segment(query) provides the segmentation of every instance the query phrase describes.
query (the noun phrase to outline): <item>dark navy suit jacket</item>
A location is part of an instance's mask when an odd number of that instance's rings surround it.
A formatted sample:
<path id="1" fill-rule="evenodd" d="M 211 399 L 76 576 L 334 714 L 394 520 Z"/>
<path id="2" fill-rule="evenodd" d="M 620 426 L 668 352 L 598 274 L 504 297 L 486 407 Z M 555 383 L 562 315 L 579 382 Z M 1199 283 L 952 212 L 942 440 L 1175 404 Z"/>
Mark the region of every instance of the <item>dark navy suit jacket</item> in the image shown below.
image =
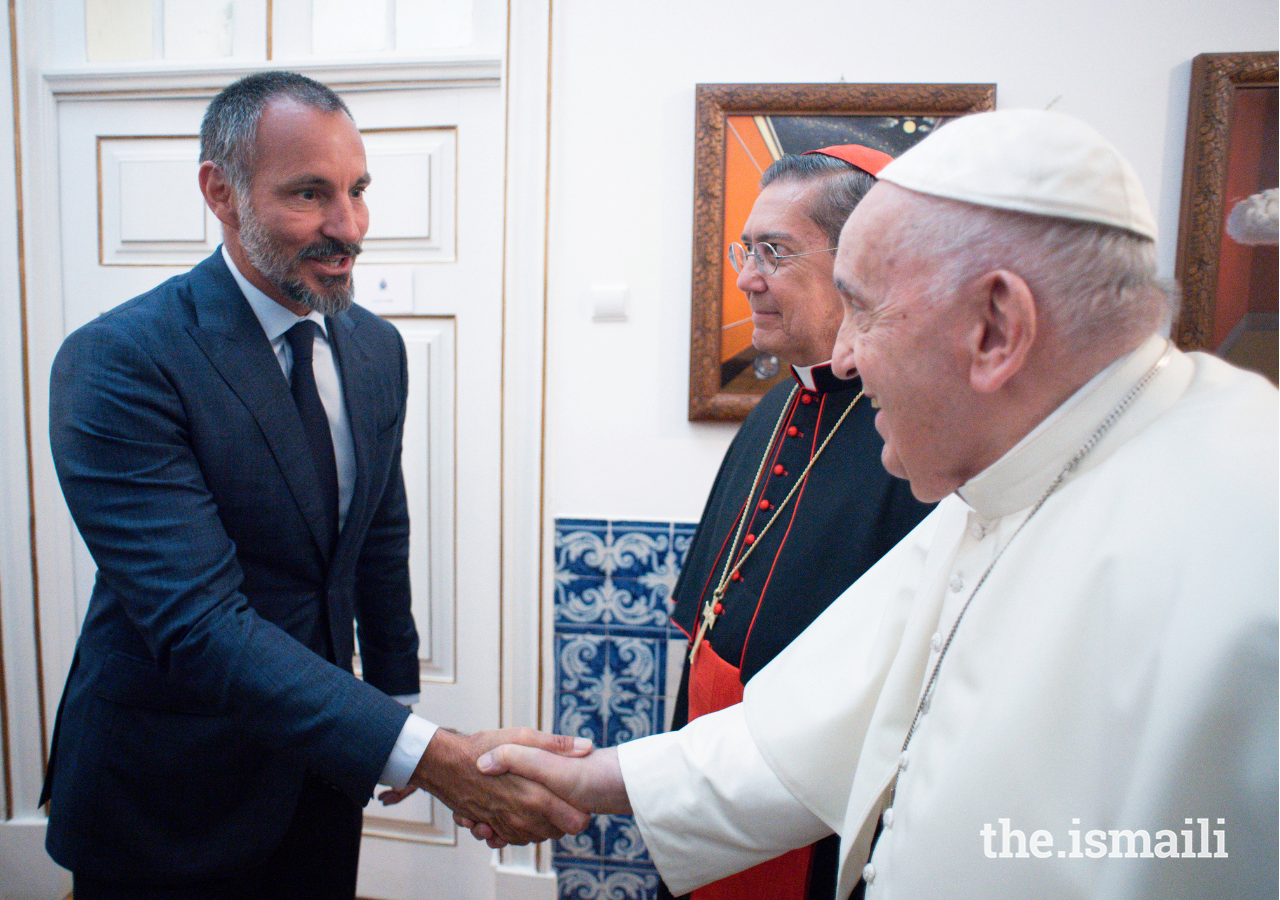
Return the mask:
<path id="1" fill-rule="evenodd" d="M 407 505 L 399 460 L 408 382 L 403 342 L 394 328 L 358 306 L 327 320 L 355 441 L 356 479 L 345 526 L 334 549 L 323 545 L 320 492 L 296 406 L 265 334 L 218 252 L 190 271 L 94 320 L 67 338 L 52 367 L 50 421 L 53 456 L 69 509 L 99 568 L 58 717 L 44 797 L 51 800 L 47 848 L 55 860 L 74 871 L 103 878 L 174 880 L 235 874 L 264 859 L 289 824 L 305 771 L 310 770 L 362 804 L 369 798 L 408 712 L 388 695 L 418 692 L 417 638 L 409 603 Z M 357 621 L 364 681 L 350 675 Z"/>

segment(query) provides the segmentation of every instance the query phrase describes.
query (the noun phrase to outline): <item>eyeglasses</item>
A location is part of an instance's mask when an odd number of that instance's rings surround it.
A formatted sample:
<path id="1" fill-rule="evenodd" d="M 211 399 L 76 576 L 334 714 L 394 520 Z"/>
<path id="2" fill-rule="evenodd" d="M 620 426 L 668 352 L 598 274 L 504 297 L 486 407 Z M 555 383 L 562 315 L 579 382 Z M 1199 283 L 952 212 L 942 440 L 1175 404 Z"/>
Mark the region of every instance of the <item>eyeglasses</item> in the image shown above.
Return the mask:
<path id="1" fill-rule="evenodd" d="M 762 275 L 774 275 L 778 267 L 778 260 L 835 251 L 836 247 L 794 254 L 780 254 L 772 244 L 761 242 L 755 243 L 749 251 L 742 243 L 734 242 L 729 245 L 729 260 L 735 272 L 741 272 L 746 265 L 748 257 L 754 257 L 757 268 Z"/>

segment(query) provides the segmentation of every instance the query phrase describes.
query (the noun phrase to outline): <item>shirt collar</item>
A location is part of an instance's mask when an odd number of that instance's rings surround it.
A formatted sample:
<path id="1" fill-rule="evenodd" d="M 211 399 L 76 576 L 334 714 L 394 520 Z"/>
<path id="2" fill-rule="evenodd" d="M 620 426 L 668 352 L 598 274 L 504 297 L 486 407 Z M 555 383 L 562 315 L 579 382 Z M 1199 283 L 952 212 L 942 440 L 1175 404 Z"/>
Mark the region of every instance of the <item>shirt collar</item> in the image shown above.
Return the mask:
<path id="1" fill-rule="evenodd" d="M 274 345 L 295 324 L 305 318 L 315 321 L 327 340 L 327 330 L 324 316 L 312 310 L 306 317 L 299 317 L 252 284 L 239 270 L 223 243 L 221 250 L 224 261 L 241 290 L 269 340 Z"/>
<path id="2" fill-rule="evenodd" d="M 803 388 L 818 393 L 834 393 L 860 387 L 860 379 L 856 376 L 851 379 L 843 379 L 833 373 L 832 362 L 828 361 L 811 366 L 791 365 L 793 377 Z"/>
<path id="3" fill-rule="evenodd" d="M 1169 346 L 1168 339 L 1154 334 L 1136 349 L 1112 363 L 1074 393 L 1002 457 L 959 488 L 956 493 L 984 519 L 993 520 L 1028 507 L 1039 500 L 1048 487 L 1122 399 L 1157 362 L 1168 347 L 1172 353 L 1170 361 L 1144 389 L 1069 477 L 1077 477 L 1094 466 L 1176 400 L 1189 384 L 1193 366 L 1187 357 Z"/>

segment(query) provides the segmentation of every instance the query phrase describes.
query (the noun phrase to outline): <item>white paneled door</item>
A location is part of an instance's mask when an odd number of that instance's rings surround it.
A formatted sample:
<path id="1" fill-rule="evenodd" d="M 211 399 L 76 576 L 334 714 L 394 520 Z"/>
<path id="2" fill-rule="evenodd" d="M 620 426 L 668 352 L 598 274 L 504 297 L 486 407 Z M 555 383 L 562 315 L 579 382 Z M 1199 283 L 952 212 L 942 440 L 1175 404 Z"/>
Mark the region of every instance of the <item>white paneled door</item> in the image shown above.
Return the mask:
<path id="1" fill-rule="evenodd" d="M 365 138 L 372 184 L 367 194 L 372 223 L 358 267 L 358 297 L 399 327 L 407 345 L 411 377 L 410 406 L 403 457 L 412 515 L 412 584 L 421 644 L 421 713 L 443 725 L 470 731 L 500 724 L 501 408 L 504 115 L 498 63 L 472 66 L 465 79 L 424 76 L 364 83 L 354 69 L 316 74 L 343 93 Z M 229 77 L 201 85 L 135 76 L 89 83 L 51 78 L 46 145 L 58 164 L 45 193 L 57 199 L 56 221 L 47 221 L 43 233 L 56 237 L 38 253 L 31 308 L 42 311 L 31 325 L 33 372 L 45 373 L 62 338 L 85 321 L 203 259 L 220 241 L 219 225 L 203 206 L 197 186 L 197 130 L 206 103 Z M 394 807 L 368 806 L 359 895 L 368 898 L 492 898 L 495 890 L 490 850 L 454 826 L 447 808 L 421 793 Z M 46 715 L 52 721 L 95 569 L 64 510 L 47 450 L 35 463 Z M 41 373 L 32 378 L 34 434 L 46 433 L 47 381 Z"/>

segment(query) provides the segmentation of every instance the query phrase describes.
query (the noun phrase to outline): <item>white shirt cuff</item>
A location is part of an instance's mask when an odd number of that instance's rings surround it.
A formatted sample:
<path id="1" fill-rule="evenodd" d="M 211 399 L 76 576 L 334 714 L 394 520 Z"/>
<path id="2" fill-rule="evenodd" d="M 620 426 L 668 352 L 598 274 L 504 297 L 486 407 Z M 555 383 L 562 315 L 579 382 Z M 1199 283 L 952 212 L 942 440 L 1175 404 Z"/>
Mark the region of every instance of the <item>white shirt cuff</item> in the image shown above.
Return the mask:
<path id="1" fill-rule="evenodd" d="M 427 746 L 434 735 L 438 726 L 414 714 L 410 714 L 406 721 L 381 774 L 378 782 L 398 790 L 406 787 Z"/>

